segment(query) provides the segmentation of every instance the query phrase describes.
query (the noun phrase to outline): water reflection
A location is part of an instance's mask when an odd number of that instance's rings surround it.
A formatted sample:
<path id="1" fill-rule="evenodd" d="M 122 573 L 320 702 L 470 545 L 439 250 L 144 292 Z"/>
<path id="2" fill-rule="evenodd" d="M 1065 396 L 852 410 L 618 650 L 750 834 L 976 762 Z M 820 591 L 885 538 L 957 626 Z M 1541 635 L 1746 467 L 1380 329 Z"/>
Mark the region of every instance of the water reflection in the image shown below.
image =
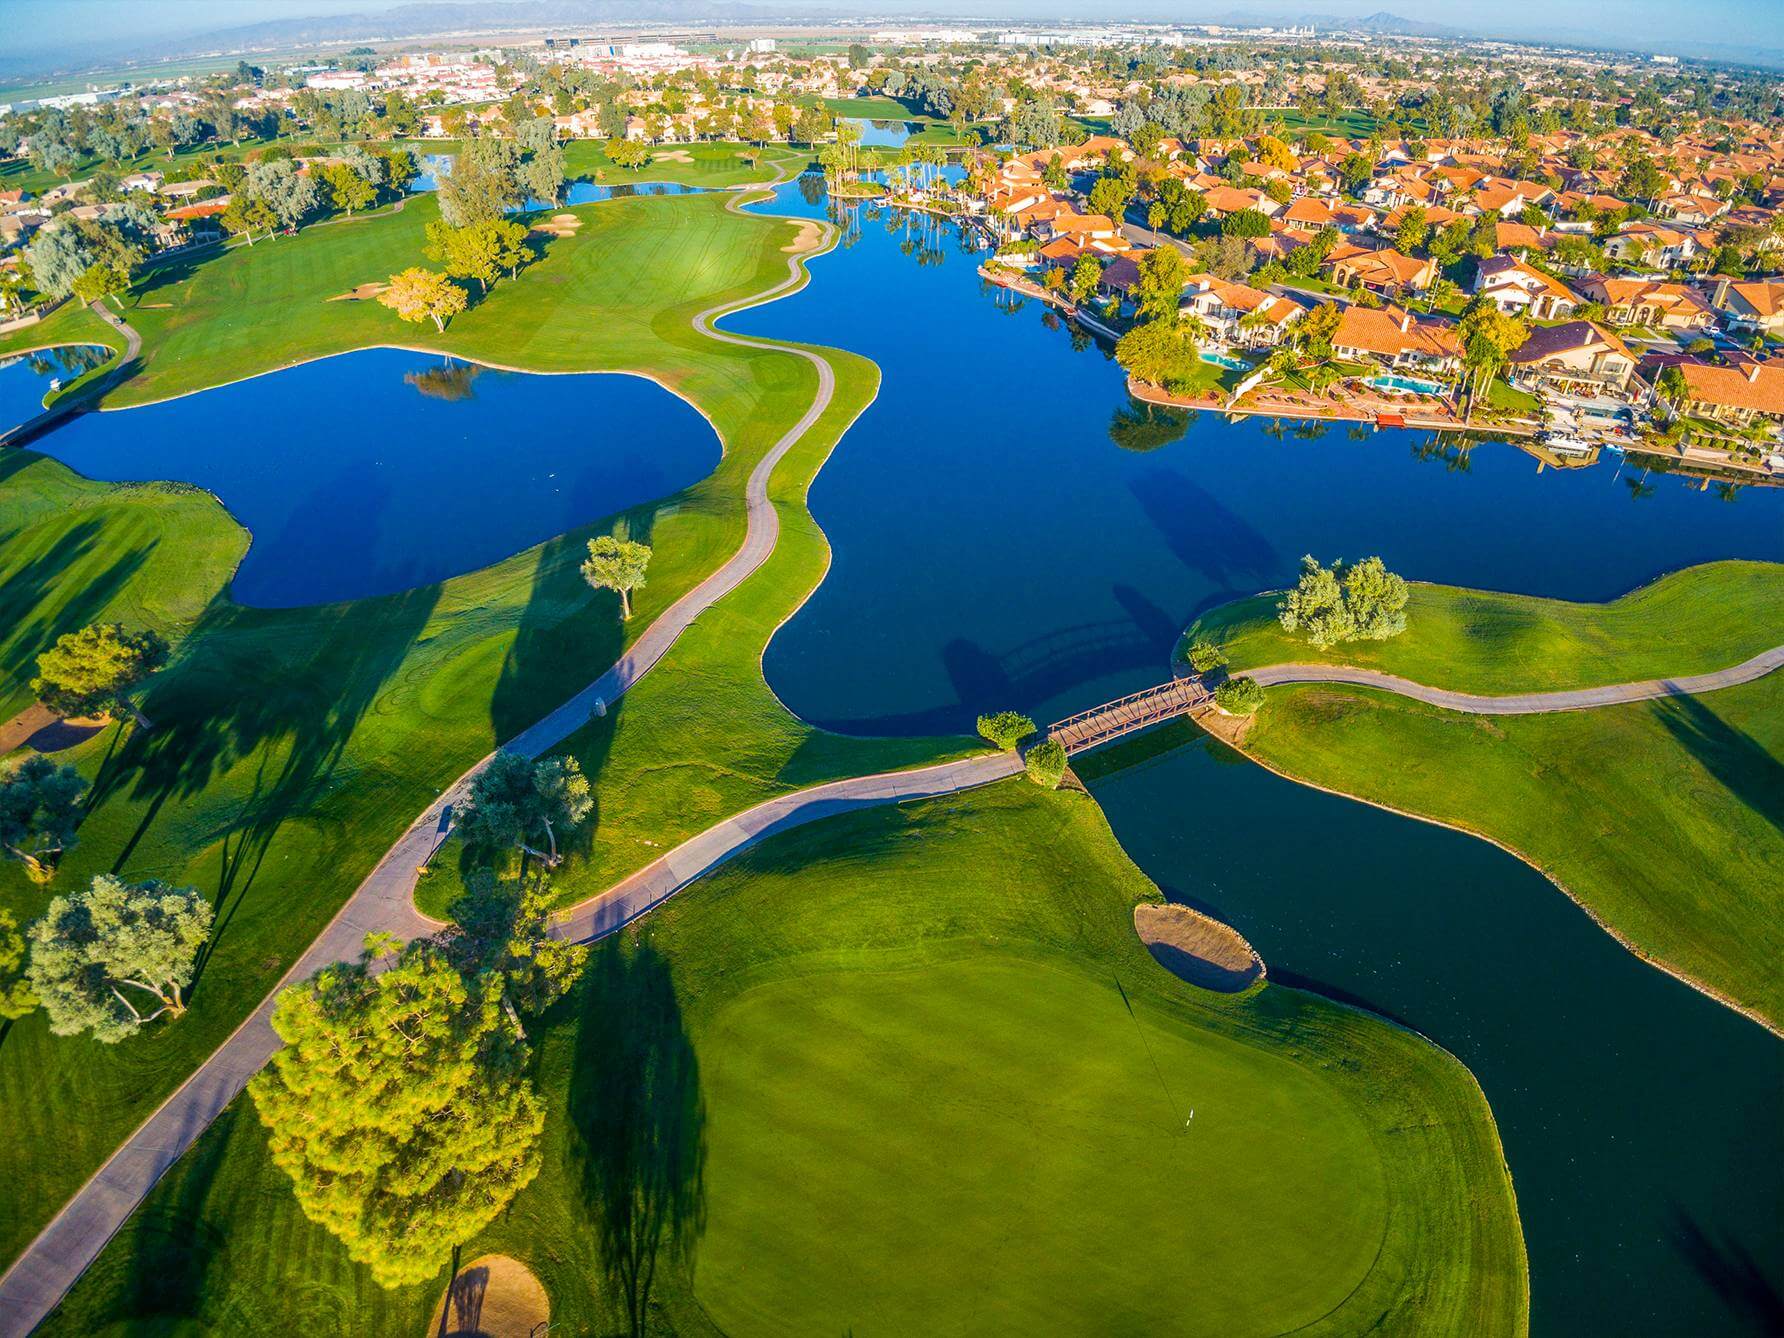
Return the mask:
<path id="1" fill-rule="evenodd" d="M 100 345 L 66 345 L 35 350 L 0 360 L 0 433 L 36 416 L 43 409 L 45 397 L 54 390 L 105 364 L 113 355 L 111 349 Z"/>

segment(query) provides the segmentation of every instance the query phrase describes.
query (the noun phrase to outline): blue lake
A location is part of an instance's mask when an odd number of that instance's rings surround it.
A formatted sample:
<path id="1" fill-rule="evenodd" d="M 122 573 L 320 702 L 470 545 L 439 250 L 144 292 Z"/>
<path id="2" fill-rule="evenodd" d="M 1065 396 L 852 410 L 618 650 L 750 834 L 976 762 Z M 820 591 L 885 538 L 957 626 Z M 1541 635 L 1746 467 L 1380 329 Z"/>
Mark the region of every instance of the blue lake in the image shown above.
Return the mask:
<path id="1" fill-rule="evenodd" d="M 619 375 L 528 376 L 401 350 L 369 350 L 335 357 L 157 405 L 81 416 L 33 445 L 84 474 L 107 480 L 178 479 L 213 491 L 254 536 L 230 592 L 238 601 L 261 606 L 292 606 L 390 593 L 467 572 L 618 510 L 675 492 L 708 474 L 721 457 L 720 444 L 706 420 L 686 403 L 645 379 Z"/>
<path id="2" fill-rule="evenodd" d="M 112 357 L 112 350 L 98 345 L 67 345 L 39 350 L 0 360 L 0 433 L 8 430 L 36 416 L 44 407 L 44 399 L 57 382 L 67 384 Z"/>
<path id="3" fill-rule="evenodd" d="M 862 146 L 873 147 L 899 147 L 908 141 L 916 129 L 916 123 L 899 120 L 874 120 L 859 118 L 843 118 L 862 131 Z"/>
<path id="4" fill-rule="evenodd" d="M 565 196 L 560 205 L 554 206 L 540 199 L 529 198 L 521 208 L 530 211 L 643 196 L 659 197 L 702 193 L 705 188 L 674 182 L 640 181 L 605 184 L 586 179 L 577 179 L 566 183 Z M 421 156 L 421 170 L 410 186 L 413 192 L 437 191 L 440 177 L 449 174 L 454 155 L 439 154 Z"/>
<path id="5" fill-rule="evenodd" d="M 969 729 L 977 712 L 1016 706 L 1046 721 L 1162 679 L 1179 628 L 1210 604 L 1286 583 L 1304 551 L 1328 558 L 1376 553 L 1411 577 L 1576 599 L 1607 599 L 1673 568 L 1724 556 L 1784 559 L 1784 493 L 1719 489 L 1617 463 L 1557 472 L 1506 444 L 1460 449 L 1405 432 L 1301 432 L 1257 421 L 1175 420 L 1130 403 L 1119 368 L 1043 308 L 981 282 L 975 256 L 947 226 L 866 205 L 839 214 L 845 244 L 813 263 L 814 281 L 793 297 L 727 320 L 727 328 L 839 345 L 874 358 L 884 373 L 879 395 L 814 483 L 810 502 L 835 551 L 826 580 L 764 656 L 768 680 L 790 709 L 810 720 L 862 734 Z M 1280 983 L 1301 984 L 1385 1013 L 1448 1047 L 1482 1080 L 1508 1153 L 1531 1263 L 1535 1334 L 1766 1333 L 1777 1329 L 1784 1200 L 1784 1048 L 1768 1033 L 1629 955 L 1539 874 L 1487 844 L 1285 782 L 1204 739 L 1090 782 L 1126 850 L 1171 897 L 1210 908 L 1249 936 Z M 828 216 L 820 178 L 786 184 L 763 212 Z"/>

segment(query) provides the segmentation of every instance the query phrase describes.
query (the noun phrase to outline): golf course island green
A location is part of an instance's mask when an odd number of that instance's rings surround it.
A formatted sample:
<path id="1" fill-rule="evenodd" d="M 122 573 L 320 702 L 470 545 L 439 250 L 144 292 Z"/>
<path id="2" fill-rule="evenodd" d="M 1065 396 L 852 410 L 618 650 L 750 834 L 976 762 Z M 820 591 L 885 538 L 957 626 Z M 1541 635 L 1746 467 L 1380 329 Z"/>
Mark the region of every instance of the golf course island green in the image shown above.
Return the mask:
<path id="1" fill-rule="evenodd" d="M 1120 850 L 1093 800 L 1013 780 L 963 797 L 834 817 L 768 840 L 597 949 L 575 993 L 530 1027 L 547 1121 L 542 1175 L 463 1254 L 505 1253 L 527 1261 L 550 1292 L 554 1324 L 606 1333 L 625 1324 L 626 1257 L 654 1259 L 653 1332 L 984 1332 L 1245 1334 L 1524 1333 L 1528 1284 L 1512 1189 L 1486 1102 L 1462 1065 L 1414 1034 L 1368 1014 L 1276 984 L 1229 996 L 1190 987 L 1153 962 L 1133 930 L 1132 908 L 1158 894 Z M 367 1332 L 420 1332 L 439 1294 L 438 1282 L 383 1293 L 330 1235 L 303 1219 L 248 1104 L 239 1099 L 138 1211 L 44 1331 L 104 1333 L 151 1314 L 162 1331 L 318 1332 L 350 1318 Z"/>
<path id="2" fill-rule="evenodd" d="M 1475 833 L 1509 849 L 1546 874 L 1632 950 L 1778 1031 L 1784 1012 L 1784 673 L 1710 693 L 1551 714 L 1485 717 L 1445 710 L 1383 691 L 1335 684 L 1275 686 L 1239 746 L 1254 759 L 1299 780 Z M 1685 569 L 1601 606 L 1412 583 L 1407 632 L 1388 641 L 1342 643 L 1321 651 L 1280 629 L 1273 594 L 1241 600 L 1213 611 L 1187 630 L 1185 643 L 1204 638 L 1225 646 L 1233 674 L 1279 662 L 1334 663 L 1378 669 L 1425 685 L 1487 695 L 1555 690 L 1702 673 L 1729 667 L 1784 642 L 1784 564 L 1728 560 Z"/>
<path id="3" fill-rule="evenodd" d="M 123 1046 L 52 1037 L 41 1011 L 9 1027 L 0 1050 L 0 1099 L 16 1134 L 0 1146 L 0 1263 L 9 1262 L 133 1129 L 251 1013 L 418 812 L 474 762 L 586 686 L 668 607 L 739 549 L 745 534 L 744 480 L 817 396 L 818 369 L 782 348 L 722 343 L 694 329 L 694 316 L 715 305 L 742 304 L 787 279 L 802 226 L 729 209 L 731 195 L 619 199 L 575 208 L 586 225 L 454 322 L 437 344 L 463 356 L 540 369 L 640 371 L 699 407 L 712 422 L 726 453 L 711 475 L 683 491 L 584 526 L 479 571 L 386 597 L 289 609 L 241 607 L 226 592 L 248 537 L 211 497 L 191 489 L 93 483 L 32 452 L 8 453 L 0 473 L 4 699 L 20 707 L 37 656 L 63 632 L 106 619 L 161 631 L 175 645 L 171 664 L 148 683 L 141 703 L 153 730 L 109 730 L 62 754 L 93 784 L 89 810 L 51 888 L 30 884 L 17 861 L 0 862 L 0 906 L 24 922 L 41 915 L 51 895 L 108 871 L 200 888 L 214 901 L 219 929 L 184 1016 Z M 809 480 L 875 387 L 872 363 L 828 352 L 838 387 L 830 408 L 776 469 L 769 488 L 784 529 L 773 559 L 701 619 L 700 634 L 739 633 L 715 649 L 691 635 L 603 723 L 618 729 L 607 766 L 594 778 L 601 832 L 616 861 L 650 859 L 641 825 L 684 804 L 681 820 L 697 829 L 758 799 L 806 784 L 935 760 L 935 740 L 855 741 L 820 735 L 782 712 L 759 675 L 760 645 L 824 569 L 823 539 L 803 507 Z M 190 271 L 151 276 L 145 303 L 143 370 L 109 391 L 108 406 L 197 389 L 308 357 L 407 338 L 414 330 L 377 305 L 326 299 L 420 259 L 429 199 L 403 209 L 230 249 Z M 621 524 L 655 549 L 648 582 L 623 623 L 613 593 L 591 590 L 578 571 L 590 539 Z M 624 729 L 644 700 L 696 726 Z M 726 719 L 708 709 L 719 675 L 738 684 Z M 689 778 L 715 776 L 710 795 Z"/>

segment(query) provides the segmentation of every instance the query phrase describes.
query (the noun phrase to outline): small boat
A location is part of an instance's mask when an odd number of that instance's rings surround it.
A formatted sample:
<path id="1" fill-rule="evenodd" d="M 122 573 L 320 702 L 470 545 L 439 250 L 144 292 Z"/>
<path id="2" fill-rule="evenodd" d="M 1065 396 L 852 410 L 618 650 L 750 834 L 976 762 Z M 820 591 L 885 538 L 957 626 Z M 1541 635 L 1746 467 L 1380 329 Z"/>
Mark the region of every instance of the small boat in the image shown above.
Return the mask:
<path id="1" fill-rule="evenodd" d="M 1594 443 L 1570 432 L 1551 430 L 1540 435 L 1538 439 L 1541 444 L 1557 454 L 1565 455 L 1574 454 L 1589 454 L 1594 447 Z"/>

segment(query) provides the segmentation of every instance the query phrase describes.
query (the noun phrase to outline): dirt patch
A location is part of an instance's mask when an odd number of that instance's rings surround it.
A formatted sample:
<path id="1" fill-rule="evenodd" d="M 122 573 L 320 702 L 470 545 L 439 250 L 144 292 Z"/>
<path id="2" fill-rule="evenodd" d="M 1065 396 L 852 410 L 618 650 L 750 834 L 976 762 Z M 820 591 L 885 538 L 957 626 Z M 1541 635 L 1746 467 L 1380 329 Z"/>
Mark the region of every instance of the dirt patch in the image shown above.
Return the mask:
<path id="1" fill-rule="evenodd" d="M 692 164 L 693 160 L 689 152 L 682 149 L 654 151 L 651 157 L 651 162 L 665 162 L 687 164 Z"/>
<path id="2" fill-rule="evenodd" d="M 1238 748 L 1243 746 L 1255 721 L 1256 716 L 1236 716 L 1225 714 L 1212 705 L 1207 705 L 1191 711 L 1191 718 L 1199 727 L 1233 747 Z"/>
<path id="3" fill-rule="evenodd" d="M 1236 930 L 1181 904 L 1143 904 L 1134 907 L 1135 930 L 1159 964 L 1193 985 L 1224 993 L 1240 992 L 1265 975 L 1265 965 L 1252 947 Z"/>
<path id="4" fill-rule="evenodd" d="M 527 1338 L 536 1328 L 550 1320 L 550 1304 L 545 1290 L 534 1274 L 521 1262 L 505 1255 L 485 1255 L 459 1270 L 435 1310 L 426 1338 Z"/>
<path id="5" fill-rule="evenodd" d="M 559 213 L 548 219 L 537 222 L 531 228 L 531 233 L 556 238 L 572 237 L 582 227 L 582 220 L 578 216 L 568 213 Z"/>
<path id="6" fill-rule="evenodd" d="M 389 284 L 375 282 L 362 284 L 350 291 L 327 299 L 331 301 L 362 301 L 373 300 L 388 289 Z"/>
<path id="7" fill-rule="evenodd" d="M 801 254 L 815 249 L 821 242 L 824 236 L 824 228 L 817 221 L 807 220 L 800 223 L 800 230 L 792 242 L 782 248 L 783 252 L 794 254 Z"/>

